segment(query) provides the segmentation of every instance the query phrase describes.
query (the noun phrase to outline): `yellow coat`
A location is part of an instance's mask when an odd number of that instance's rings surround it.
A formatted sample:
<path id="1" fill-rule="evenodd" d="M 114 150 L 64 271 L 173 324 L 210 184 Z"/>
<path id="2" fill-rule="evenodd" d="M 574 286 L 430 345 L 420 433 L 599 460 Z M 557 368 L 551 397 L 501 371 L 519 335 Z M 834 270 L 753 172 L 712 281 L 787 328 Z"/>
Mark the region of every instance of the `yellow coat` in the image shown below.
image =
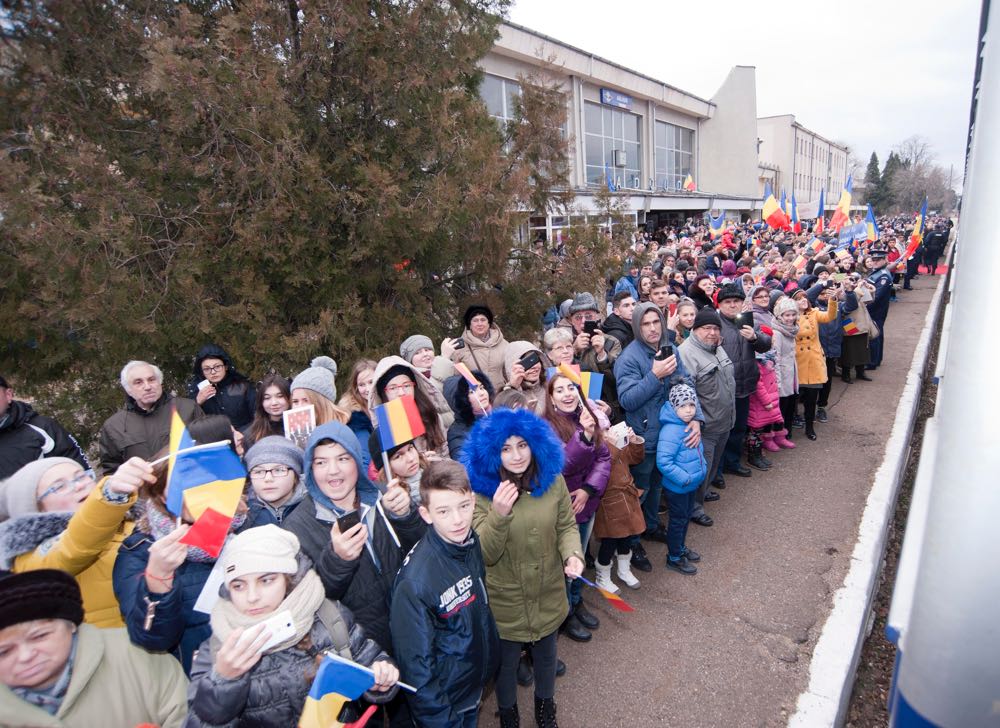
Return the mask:
<path id="1" fill-rule="evenodd" d="M 135 502 L 135 494 L 122 504 L 110 503 L 102 498 L 103 481 L 93 490 L 81 507 L 70 519 L 66 529 L 46 551 L 37 547 L 16 557 L 13 564 L 13 572 L 20 572 L 47 568 L 60 569 L 76 577 L 82 593 L 86 622 L 102 628 L 124 626 L 112 583 L 112 571 L 121 543 L 133 531 L 134 523 L 125 519 L 129 509 Z"/>
<path id="2" fill-rule="evenodd" d="M 795 340 L 796 344 L 796 356 L 798 381 L 799 385 L 817 385 L 824 384 L 827 380 L 827 373 L 824 353 L 819 337 L 818 327 L 820 323 L 829 323 L 837 318 L 837 301 L 831 299 L 825 312 L 812 308 L 799 316 L 798 322 L 799 330 Z"/>

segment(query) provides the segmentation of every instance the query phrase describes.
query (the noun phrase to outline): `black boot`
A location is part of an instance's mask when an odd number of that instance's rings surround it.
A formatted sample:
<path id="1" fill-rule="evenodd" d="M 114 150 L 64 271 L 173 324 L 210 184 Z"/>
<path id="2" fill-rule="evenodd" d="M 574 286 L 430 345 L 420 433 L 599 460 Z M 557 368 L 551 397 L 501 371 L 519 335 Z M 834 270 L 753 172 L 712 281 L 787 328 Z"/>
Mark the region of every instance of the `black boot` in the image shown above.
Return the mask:
<path id="1" fill-rule="evenodd" d="M 814 429 L 813 422 L 807 420 L 805 426 L 805 432 L 806 436 L 809 440 L 814 441 L 817 439 L 817 436 Z"/>
<path id="2" fill-rule="evenodd" d="M 771 466 L 770 462 L 764 459 L 762 454 L 763 448 L 759 443 L 754 446 L 747 445 L 747 464 L 752 467 L 764 471 L 769 470 Z"/>
<path id="3" fill-rule="evenodd" d="M 546 699 L 535 697 L 535 714 L 536 726 L 539 728 L 558 728 L 556 717 L 556 705 L 553 698 Z"/>
<path id="4" fill-rule="evenodd" d="M 857 366 L 855 370 L 856 378 L 861 381 L 874 381 L 869 377 L 867 376 L 865 366 Z"/>
<path id="5" fill-rule="evenodd" d="M 845 383 L 850 384 L 854 382 L 851 376 L 850 369 L 846 367 L 842 369 L 841 376 L 841 380 Z"/>
<path id="6" fill-rule="evenodd" d="M 571 612 L 561 626 L 561 630 L 566 636 L 575 641 L 580 642 L 589 642 L 592 638 L 591 632 L 587 630 L 576 616 Z"/>
<path id="7" fill-rule="evenodd" d="M 519 728 L 519 714 L 517 704 L 508 708 L 501 708 L 498 712 L 501 728 Z"/>
<path id="8" fill-rule="evenodd" d="M 652 566 L 642 545 L 638 543 L 632 544 L 632 554 L 630 563 L 632 567 L 640 571 L 648 573 L 652 571 Z"/>
<path id="9" fill-rule="evenodd" d="M 575 607 L 574 613 L 577 618 L 586 629 L 591 630 L 597 629 L 600 625 L 599 619 L 586 608 L 585 604 L 581 600 Z"/>

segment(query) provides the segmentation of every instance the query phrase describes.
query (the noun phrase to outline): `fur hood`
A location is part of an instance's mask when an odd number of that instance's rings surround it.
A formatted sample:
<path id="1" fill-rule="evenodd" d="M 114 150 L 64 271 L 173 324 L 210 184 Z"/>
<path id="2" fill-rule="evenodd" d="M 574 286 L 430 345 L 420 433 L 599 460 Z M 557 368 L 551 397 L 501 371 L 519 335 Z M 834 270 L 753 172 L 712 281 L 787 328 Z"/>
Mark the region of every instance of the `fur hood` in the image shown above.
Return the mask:
<path id="1" fill-rule="evenodd" d="M 462 450 L 461 461 L 468 473 L 473 491 L 488 498 L 492 498 L 500 482 L 501 448 L 508 438 L 515 435 L 522 437 L 529 443 L 537 470 L 530 494 L 534 497 L 541 497 L 562 472 L 564 461 L 564 446 L 546 421 L 525 409 L 514 410 L 500 409 L 487 416 L 479 419 L 473 427 Z"/>
<path id="2" fill-rule="evenodd" d="M 392 367 L 397 366 L 405 367 L 412 372 L 412 377 L 417 385 L 434 406 L 439 415 L 450 414 L 451 410 L 446 401 L 442 392 L 424 376 L 422 372 L 401 357 L 393 355 L 381 359 L 377 364 L 373 377 L 373 384 L 369 397 L 368 405 L 369 411 L 374 412 L 375 408 L 385 403 L 379 394 L 375 385 Z"/>

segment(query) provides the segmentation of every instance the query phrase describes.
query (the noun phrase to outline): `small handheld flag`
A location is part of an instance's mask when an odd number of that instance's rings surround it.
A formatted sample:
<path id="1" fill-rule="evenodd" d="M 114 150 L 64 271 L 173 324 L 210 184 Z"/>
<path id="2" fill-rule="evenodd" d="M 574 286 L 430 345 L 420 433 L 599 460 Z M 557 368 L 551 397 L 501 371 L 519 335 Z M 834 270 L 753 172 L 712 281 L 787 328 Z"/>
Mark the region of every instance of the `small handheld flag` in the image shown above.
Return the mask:
<path id="1" fill-rule="evenodd" d="M 880 231 L 871 204 L 868 202 L 867 209 L 866 221 L 867 233 L 867 241 L 872 242 L 880 238 Z"/>
<path id="2" fill-rule="evenodd" d="M 579 580 L 597 590 L 610 604 L 610 605 L 623 612 L 631 612 L 635 611 L 633 607 L 626 602 L 619 596 L 609 591 L 598 586 L 593 582 L 582 576 L 577 576 Z"/>
<path id="3" fill-rule="evenodd" d="M 426 429 L 419 412 L 414 397 L 407 395 L 388 402 L 375 408 L 375 417 L 383 452 L 421 436 L 425 434 Z"/>
<path id="4" fill-rule="evenodd" d="M 578 365 L 571 365 L 561 364 L 557 367 L 551 367 L 547 369 L 546 375 L 548 380 L 558 374 L 571 380 L 582 392 L 587 399 L 596 400 L 601 399 L 604 379 L 604 374 L 593 372 L 581 372 Z"/>
<path id="5" fill-rule="evenodd" d="M 299 720 L 299 728 L 329 728 L 333 726 L 345 726 L 337 718 L 345 704 L 360 697 L 375 684 L 373 675 L 359 666 L 341 659 L 335 661 L 328 652 L 321 663 L 306 699 L 302 714 Z"/>
<path id="6" fill-rule="evenodd" d="M 793 266 L 799 271 L 804 270 L 808 262 L 804 255 L 800 255 L 795 258 L 793 262 Z"/>
<path id="7" fill-rule="evenodd" d="M 710 228 L 710 235 L 713 240 L 723 234 L 725 225 L 725 211 L 722 211 L 718 218 L 713 218 L 709 212 Z"/>
<path id="8" fill-rule="evenodd" d="M 480 383 L 472 373 L 466 364 L 460 362 L 453 365 L 455 369 L 468 383 L 471 387 L 475 389 L 479 387 Z"/>
<path id="9" fill-rule="evenodd" d="M 765 184 L 764 201 L 762 212 L 762 218 L 768 225 L 771 229 L 780 229 L 785 227 L 787 223 L 787 217 L 775 198 L 770 184 Z"/>
<path id="10" fill-rule="evenodd" d="M 826 246 L 825 242 L 817 238 L 813 238 L 809 245 L 810 248 L 816 253 L 820 253 Z"/>
<path id="11" fill-rule="evenodd" d="M 852 318 L 845 318 L 843 321 L 843 331 L 845 335 L 852 336 L 861 333 L 854 322 Z"/>

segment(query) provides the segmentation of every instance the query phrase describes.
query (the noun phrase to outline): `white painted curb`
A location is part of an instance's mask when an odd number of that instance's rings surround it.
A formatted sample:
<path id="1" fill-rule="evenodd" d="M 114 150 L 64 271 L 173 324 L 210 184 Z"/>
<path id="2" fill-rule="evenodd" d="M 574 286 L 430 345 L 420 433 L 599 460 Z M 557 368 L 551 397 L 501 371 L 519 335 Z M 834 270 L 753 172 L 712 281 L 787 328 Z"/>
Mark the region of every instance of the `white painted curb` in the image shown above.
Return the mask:
<path id="1" fill-rule="evenodd" d="M 823 627 L 811 659 L 808 687 L 799 695 L 795 712 L 788 721 L 789 728 L 815 728 L 844 725 L 861 651 L 869 629 L 869 615 L 881 572 L 889 525 L 894 513 L 898 491 L 907 460 L 911 436 L 919 405 L 922 383 L 947 281 L 951 278 L 950 274 L 942 276 L 932 299 L 899 402 L 893 427 L 886 445 L 884 460 L 876 473 L 862 517 L 848 572 L 841 587 L 834 594 L 833 607 Z"/>

